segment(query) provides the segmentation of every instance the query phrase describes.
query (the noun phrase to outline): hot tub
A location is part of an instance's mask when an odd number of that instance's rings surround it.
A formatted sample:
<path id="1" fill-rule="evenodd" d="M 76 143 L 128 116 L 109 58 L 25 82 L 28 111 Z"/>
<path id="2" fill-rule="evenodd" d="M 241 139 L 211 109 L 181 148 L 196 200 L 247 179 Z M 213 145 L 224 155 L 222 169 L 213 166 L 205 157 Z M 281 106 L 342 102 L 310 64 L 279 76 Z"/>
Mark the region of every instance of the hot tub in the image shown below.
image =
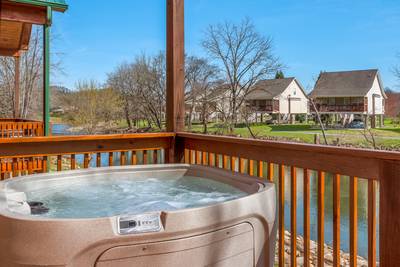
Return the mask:
<path id="1" fill-rule="evenodd" d="M 176 267 L 219 266 L 217 267 L 273 266 L 276 231 L 275 217 L 276 211 L 276 197 L 275 188 L 272 183 L 264 183 L 254 178 L 214 168 L 186 165 L 146 165 L 148 166 L 114 167 L 82 170 L 30 176 L 0 182 L 0 266 L 10 267 L 19 266 L 49 266 L 146 267 L 171 266 Z"/>

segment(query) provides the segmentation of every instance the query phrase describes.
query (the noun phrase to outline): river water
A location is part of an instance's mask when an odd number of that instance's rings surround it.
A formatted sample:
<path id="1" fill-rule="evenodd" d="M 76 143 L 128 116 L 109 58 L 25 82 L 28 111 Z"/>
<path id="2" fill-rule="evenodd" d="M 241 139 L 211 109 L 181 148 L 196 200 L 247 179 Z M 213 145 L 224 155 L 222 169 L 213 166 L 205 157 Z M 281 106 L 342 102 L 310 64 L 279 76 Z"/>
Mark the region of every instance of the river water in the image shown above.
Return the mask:
<path id="1" fill-rule="evenodd" d="M 358 186 L 358 254 L 366 259 L 368 254 L 368 223 L 367 219 L 368 203 L 368 185 L 367 180 L 359 179 Z M 342 250 L 349 253 L 349 214 L 350 210 L 349 201 L 350 178 L 346 176 L 341 176 L 340 195 L 340 241 Z M 333 179 L 332 175 L 326 173 L 325 182 L 325 242 L 332 246 L 333 234 Z M 310 235 L 312 240 L 317 240 L 318 181 L 316 172 L 312 172 L 310 180 Z M 297 235 L 303 235 L 303 170 L 297 169 Z M 290 174 L 289 167 L 285 172 L 285 229 L 290 230 Z M 54 135 L 72 135 L 68 130 L 68 126 L 64 124 L 53 124 L 52 131 Z M 102 154 L 101 161 L 103 166 L 108 166 L 108 154 Z M 77 155 L 77 161 L 79 165 L 83 162 L 83 155 Z M 119 157 L 116 152 L 114 165 L 119 165 Z M 377 244 L 379 244 L 379 225 L 377 225 Z M 95 168 L 95 160 L 91 160 L 91 166 Z M 379 203 L 377 203 L 377 219 L 379 215 Z M 277 167 L 275 169 L 275 178 L 278 177 Z M 379 259 L 379 251 L 377 251 L 377 256 Z M 376 200 L 380 201 L 378 195 Z M 140 160 L 140 155 L 137 156 Z"/>

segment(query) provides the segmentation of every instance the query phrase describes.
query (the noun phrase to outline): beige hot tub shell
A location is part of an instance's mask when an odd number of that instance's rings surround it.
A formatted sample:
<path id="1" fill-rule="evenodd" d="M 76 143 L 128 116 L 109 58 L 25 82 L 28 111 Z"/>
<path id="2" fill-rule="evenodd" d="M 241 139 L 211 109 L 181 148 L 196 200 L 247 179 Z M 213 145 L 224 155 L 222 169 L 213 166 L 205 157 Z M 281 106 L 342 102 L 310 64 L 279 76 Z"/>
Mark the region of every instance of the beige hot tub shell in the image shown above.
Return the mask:
<path id="1" fill-rule="evenodd" d="M 41 266 L 51 266 L 86 267 L 90 266 L 107 267 L 153 267 L 179 267 L 216 266 L 220 267 L 273 266 L 276 231 L 275 215 L 276 211 L 276 197 L 275 188 L 272 183 L 264 183 L 252 177 L 209 167 L 185 165 L 149 165 L 144 166 L 102 168 L 32 176 L 7 181 L 0 183 L 0 258 L 2 267 Z M 139 174 L 151 173 L 152 177 L 162 177 L 163 173 L 173 170 L 184 171 L 187 175 L 214 179 L 234 186 L 248 193 L 248 196 L 210 206 L 159 213 L 163 229 L 159 232 L 139 234 L 123 235 L 118 234 L 117 217 L 89 219 L 50 219 L 18 214 L 10 211 L 7 202 L 7 194 L 11 191 L 17 191 L 30 186 L 34 186 L 37 181 L 50 185 L 55 182 L 76 177 L 103 175 L 116 172 L 135 172 Z"/>

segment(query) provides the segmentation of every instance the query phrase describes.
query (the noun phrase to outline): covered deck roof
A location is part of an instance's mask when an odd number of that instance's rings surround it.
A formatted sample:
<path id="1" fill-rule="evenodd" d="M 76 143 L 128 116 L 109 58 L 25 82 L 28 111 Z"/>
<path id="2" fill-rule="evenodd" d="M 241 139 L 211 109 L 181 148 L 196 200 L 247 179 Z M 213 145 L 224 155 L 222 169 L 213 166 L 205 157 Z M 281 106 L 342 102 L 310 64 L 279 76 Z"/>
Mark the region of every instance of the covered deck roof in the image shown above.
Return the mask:
<path id="1" fill-rule="evenodd" d="M 68 7 L 64 0 L 2 0 L 0 6 L 0 56 L 19 56 L 22 51 L 26 51 L 29 46 L 32 24 L 41 25 L 51 23 L 51 11 L 65 12 Z"/>

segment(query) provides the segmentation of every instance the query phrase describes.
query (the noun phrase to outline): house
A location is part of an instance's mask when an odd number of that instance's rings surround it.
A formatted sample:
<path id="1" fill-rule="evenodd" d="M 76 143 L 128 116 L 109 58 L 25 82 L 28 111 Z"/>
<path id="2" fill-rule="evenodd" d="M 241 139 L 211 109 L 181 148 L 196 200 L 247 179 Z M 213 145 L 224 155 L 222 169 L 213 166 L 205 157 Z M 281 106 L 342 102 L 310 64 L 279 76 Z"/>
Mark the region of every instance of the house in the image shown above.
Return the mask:
<path id="1" fill-rule="evenodd" d="M 263 80 L 258 82 L 246 97 L 247 106 L 251 108 L 255 113 L 256 117 L 260 114 L 262 118 L 264 114 L 276 114 L 278 120 L 290 120 L 292 123 L 295 119 L 295 115 L 300 114 L 308 114 L 308 98 L 301 84 L 294 78 L 284 78 L 282 79 L 277 79 Z"/>
<path id="2" fill-rule="evenodd" d="M 223 116 L 228 113 L 229 105 L 229 96 L 230 90 L 228 85 L 218 83 L 204 93 L 204 92 L 195 93 L 187 92 L 185 96 L 185 112 L 187 121 L 191 117 L 190 122 L 200 122 L 203 120 L 203 116 L 206 115 L 209 122 L 216 122 L 224 120 Z M 207 110 L 203 109 L 207 108 Z"/>
<path id="3" fill-rule="evenodd" d="M 386 92 L 387 98 L 385 108 L 385 115 L 392 118 L 400 115 L 400 93 L 394 92 Z"/>
<path id="4" fill-rule="evenodd" d="M 357 117 L 361 118 L 368 122 L 368 118 L 371 118 L 371 127 L 376 127 L 376 118 L 380 119 L 380 125 L 383 125 L 383 116 L 385 113 L 385 100 L 387 97 L 385 94 L 383 85 L 377 68 L 370 70 L 343 71 L 337 72 L 325 72 L 321 73 L 310 96 L 314 103 L 317 111 L 321 114 L 329 114 L 334 116 L 344 124 L 349 123 Z M 314 111 L 314 107 L 310 110 Z"/>

